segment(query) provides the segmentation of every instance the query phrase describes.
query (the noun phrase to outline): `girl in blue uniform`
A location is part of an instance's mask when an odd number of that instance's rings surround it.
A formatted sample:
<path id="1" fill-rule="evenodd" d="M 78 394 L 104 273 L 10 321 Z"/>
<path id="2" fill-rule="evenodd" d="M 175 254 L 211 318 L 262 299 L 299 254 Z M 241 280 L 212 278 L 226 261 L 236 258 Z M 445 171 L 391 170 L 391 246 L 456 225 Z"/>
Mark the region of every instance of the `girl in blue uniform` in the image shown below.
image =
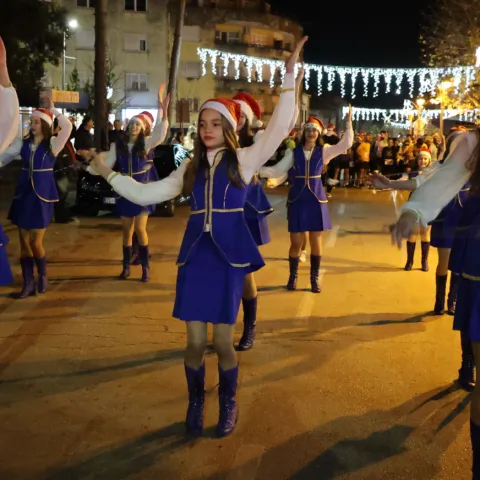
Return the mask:
<path id="1" fill-rule="evenodd" d="M 213 343 L 219 359 L 219 419 L 216 433 L 221 437 L 233 433 L 237 419 L 236 393 L 238 378 L 238 363 L 233 343 L 234 328 L 243 292 L 244 276 L 263 267 L 264 263 L 245 221 L 244 209 L 248 185 L 259 168 L 271 157 L 288 133 L 295 105 L 294 67 L 306 38 L 304 38 L 287 61 L 284 85 L 277 106 L 265 132 L 253 146 L 241 149 L 238 143 L 236 132 L 240 110 L 238 103 L 225 99 L 208 100 L 201 108 L 199 120 L 199 134 L 195 142 L 194 160 L 185 162 L 166 179 L 148 184 L 138 183 L 130 177 L 118 175 L 102 163 L 102 155 L 95 158 L 93 168 L 105 178 L 119 194 L 138 204 L 147 205 L 168 200 L 183 192 L 191 197 L 191 212 L 178 259 L 178 272 L 174 316 L 186 322 L 187 332 L 187 346 L 185 354 L 185 367 L 189 396 L 186 424 L 187 432 L 200 434 L 203 429 L 205 375 L 204 352 L 207 341 L 207 323 L 213 323 Z"/>
<path id="2" fill-rule="evenodd" d="M 289 176 L 290 186 L 288 201 L 288 226 L 291 242 L 289 257 L 290 274 L 287 286 L 287 290 L 296 290 L 298 271 L 302 246 L 305 232 L 308 232 L 311 249 L 311 266 L 310 275 L 312 292 L 320 294 L 319 276 L 322 248 L 322 232 L 331 229 L 331 222 L 327 204 L 328 202 L 321 180 L 323 167 L 327 165 L 331 160 L 350 148 L 353 141 L 353 133 L 350 113 L 347 122 L 347 129 L 344 136 L 337 145 L 324 146 L 321 135 L 324 128 L 323 123 L 315 117 L 309 117 L 305 125 L 300 145 L 293 150 L 287 150 L 283 159 L 273 167 L 263 167 L 260 171 L 261 177 L 278 178 L 288 172 Z"/>
<path id="3" fill-rule="evenodd" d="M 34 278 L 34 267 L 36 263 L 38 275 L 38 293 L 44 293 L 47 288 L 47 264 L 43 242 L 45 232 L 52 218 L 54 202 L 59 201 L 53 171 L 57 156 L 63 149 L 70 136 L 72 125 L 68 119 L 54 108 L 52 100 L 48 98 L 49 104 L 49 110 L 43 109 L 36 109 L 32 114 L 30 132 L 26 138 L 15 141 L 0 157 L 0 166 L 4 166 L 20 155 L 22 162 L 22 169 L 8 217 L 19 229 L 21 252 L 21 263 L 23 279 L 23 287 L 17 298 L 25 298 L 35 294 L 36 290 Z M 52 137 L 53 115 L 57 116 L 61 130 L 57 137 Z"/>
<path id="4" fill-rule="evenodd" d="M 468 201 L 464 207 L 460 227 L 462 227 L 461 248 L 454 246 L 455 254 L 455 269 L 459 274 L 458 295 L 454 320 L 454 329 L 463 332 L 471 341 L 476 364 L 480 361 L 480 196 L 480 140 L 479 131 L 469 133 L 460 133 L 455 147 L 430 179 L 414 191 L 411 198 L 402 208 L 402 213 L 396 224 L 392 226 L 392 242 L 401 248 L 402 238 L 407 238 L 419 224 L 426 225 L 437 217 L 443 208 L 456 197 L 468 181 L 471 185 Z M 471 419 L 470 426 L 473 455 L 472 469 L 473 479 L 480 479 L 480 386 L 476 384 L 471 400 Z"/>
<path id="5" fill-rule="evenodd" d="M 1 114 L 0 121 L 0 154 L 4 153 L 6 149 L 13 141 L 18 132 L 19 124 L 19 106 L 17 94 L 10 81 L 6 60 L 6 50 L 3 41 L 0 36 L 0 110 Z M 0 286 L 8 285 L 13 282 L 13 277 L 6 250 L 6 246 L 8 243 L 8 238 L 4 232 L 0 223 Z"/>
<path id="6" fill-rule="evenodd" d="M 272 213 L 273 209 L 264 191 L 263 187 L 256 174 L 247 187 L 246 201 L 244 213 L 247 225 L 258 247 L 270 243 L 270 235 L 267 220 L 267 216 Z M 250 273 L 244 278 L 244 292 L 242 300 L 244 315 L 244 327 L 242 336 L 237 347 L 238 351 L 245 351 L 251 349 L 254 344 L 257 312 L 257 289 L 254 274 Z M 256 122 L 256 127 L 260 126 L 261 110 L 257 101 L 247 93 L 239 93 L 232 99 L 240 105 L 241 113 L 237 128 L 240 147 L 245 148 L 254 144 L 254 136 L 251 130 L 252 125 Z M 303 76 L 303 68 L 296 79 L 296 91 L 298 92 Z M 291 122 L 295 123 L 297 114 L 295 114 Z"/>
<path id="7" fill-rule="evenodd" d="M 153 149 L 165 139 L 168 129 L 168 110 L 169 96 L 164 96 L 165 83 L 161 83 L 158 94 L 158 119 L 155 127 L 152 132 L 153 116 L 147 112 L 143 112 L 131 119 L 128 125 L 126 135 L 120 137 L 116 143 L 112 143 L 105 164 L 122 174 L 134 178 L 137 182 L 146 183 L 158 180 L 158 176 L 153 161 Z M 141 282 L 148 282 L 150 269 L 147 227 L 148 217 L 155 209 L 155 204 L 144 206 L 136 204 L 123 197 L 118 197 L 115 206 L 115 213 L 120 216 L 123 234 L 123 268 L 119 278 L 124 279 L 129 278 L 132 255 L 132 239 L 134 231 L 138 240 L 138 254 L 142 268 Z M 80 152 L 88 158 L 89 152 Z M 151 130 L 152 136 L 148 135 Z M 92 169 L 87 169 L 92 173 Z"/>

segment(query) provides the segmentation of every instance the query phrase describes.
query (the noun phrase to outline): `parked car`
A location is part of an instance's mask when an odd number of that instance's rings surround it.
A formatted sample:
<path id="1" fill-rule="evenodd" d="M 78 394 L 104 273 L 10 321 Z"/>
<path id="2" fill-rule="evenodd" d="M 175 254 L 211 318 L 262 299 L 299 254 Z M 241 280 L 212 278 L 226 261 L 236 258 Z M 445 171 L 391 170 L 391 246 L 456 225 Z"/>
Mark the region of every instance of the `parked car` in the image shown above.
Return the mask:
<path id="1" fill-rule="evenodd" d="M 77 185 L 76 205 L 76 209 L 78 213 L 95 216 L 101 211 L 113 211 L 115 206 L 117 195 L 107 181 L 99 176 L 92 175 L 87 172 L 83 172 L 79 177 Z M 187 158 L 191 158 L 190 154 L 187 149 L 180 145 L 158 145 L 154 151 L 154 164 L 160 179 L 168 177 Z M 185 197 L 179 197 L 158 205 L 154 215 L 173 216 L 176 205 L 186 203 L 189 199 Z"/>

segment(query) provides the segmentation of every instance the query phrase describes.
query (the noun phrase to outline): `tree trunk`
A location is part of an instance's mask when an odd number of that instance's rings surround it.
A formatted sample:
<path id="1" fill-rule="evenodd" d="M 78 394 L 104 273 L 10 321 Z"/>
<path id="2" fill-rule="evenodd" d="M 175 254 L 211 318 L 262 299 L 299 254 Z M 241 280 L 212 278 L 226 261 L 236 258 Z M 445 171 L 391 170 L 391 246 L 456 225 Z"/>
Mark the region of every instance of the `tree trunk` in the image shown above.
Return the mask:
<path id="1" fill-rule="evenodd" d="M 176 25 L 175 29 L 170 66 L 168 88 L 168 92 L 170 95 L 170 102 L 168 114 L 169 123 L 172 124 L 172 110 L 174 105 L 176 105 L 176 91 L 178 70 L 181 52 L 182 33 L 183 27 L 186 4 L 186 0 L 179 0 L 179 8 L 177 14 Z"/>
<path id="2" fill-rule="evenodd" d="M 107 66 L 106 62 L 107 40 L 107 0 L 96 0 L 95 13 L 95 62 L 94 67 L 95 99 L 94 103 L 95 111 L 95 145 L 98 150 L 105 150 L 107 142 L 106 140 L 107 130 Z"/>

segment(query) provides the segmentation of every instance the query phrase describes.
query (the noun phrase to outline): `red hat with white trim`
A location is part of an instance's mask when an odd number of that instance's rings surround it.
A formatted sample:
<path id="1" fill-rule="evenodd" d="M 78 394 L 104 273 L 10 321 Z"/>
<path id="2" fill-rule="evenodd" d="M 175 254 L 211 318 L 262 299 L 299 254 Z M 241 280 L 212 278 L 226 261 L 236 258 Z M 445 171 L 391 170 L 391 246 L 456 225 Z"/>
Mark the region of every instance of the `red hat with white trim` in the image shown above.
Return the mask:
<path id="1" fill-rule="evenodd" d="M 313 116 L 309 116 L 304 126 L 302 127 L 305 129 L 315 129 L 320 133 L 322 133 L 324 129 L 324 125 L 322 121 L 319 119 Z"/>
<path id="2" fill-rule="evenodd" d="M 32 116 L 32 117 L 36 117 L 39 118 L 44 121 L 51 127 L 53 124 L 53 114 L 49 111 L 46 109 L 40 108 L 38 108 L 33 111 Z"/>
<path id="3" fill-rule="evenodd" d="M 220 113 L 230 123 L 234 130 L 236 130 L 241 113 L 241 109 L 240 104 L 235 101 L 225 98 L 214 98 L 206 101 L 200 108 L 200 112 L 206 109 L 212 109 Z"/>
<path id="4" fill-rule="evenodd" d="M 431 161 L 431 154 L 430 150 L 426 147 L 421 147 L 419 150 L 417 155 L 423 154 L 427 156 Z"/>
<path id="5" fill-rule="evenodd" d="M 139 121 L 142 125 L 144 129 L 148 126 L 152 129 L 154 119 L 152 115 L 147 111 L 144 111 L 139 114 L 133 117 L 135 119 Z"/>
<path id="6" fill-rule="evenodd" d="M 261 120 L 261 111 L 259 103 L 254 99 L 254 97 L 247 93 L 241 92 L 233 97 L 234 101 L 240 104 L 241 110 L 245 115 L 248 120 L 250 125 L 253 126 L 254 116 L 257 120 Z"/>

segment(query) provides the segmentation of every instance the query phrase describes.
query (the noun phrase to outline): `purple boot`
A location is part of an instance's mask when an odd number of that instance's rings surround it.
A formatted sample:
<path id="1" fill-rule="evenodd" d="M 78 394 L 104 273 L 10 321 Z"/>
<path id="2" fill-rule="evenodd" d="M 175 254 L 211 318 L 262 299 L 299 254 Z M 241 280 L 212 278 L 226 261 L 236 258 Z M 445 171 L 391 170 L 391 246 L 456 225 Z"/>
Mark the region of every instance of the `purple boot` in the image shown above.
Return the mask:
<path id="1" fill-rule="evenodd" d="M 45 293 L 48 285 L 47 272 L 47 264 L 46 257 L 41 258 L 35 258 L 36 268 L 37 266 L 38 280 L 38 293 Z"/>
<path id="2" fill-rule="evenodd" d="M 144 282 L 148 282 L 150 278 L 149 274 L 150 270 L 149 257 L 149 248 L 147 244 L 147 246 L 143 246 L 139 245 L 139 251 L 140 259 L 142 267 L 142 277 L 141 281 Z"/>
<path id="3" fill-rule="evenodd" d="M 299 258 L 289 257 L 289 268 L 290 272 L 289 279 L 287 285 L 287 290 L 292 291 L 296 290 L 297 281 L 298 275 L 299 262 L 300 260 Z"/>
<path id="4" fill-rule="evenodd" d="M 236 401 L 236 395 L 238 380 L 238 365 L 230 370 L 224 371 L 219 367 L 219 420 L 216 429 L 216 433 L 218 437 L 225 437 L 233 433 L 237 422 L 238 412 Z"/>
<path id="5" fill-rule="evenodd" d="M 314 293 L 321 293 L 321 288 L 319 284 L 319 275 L 321 259 L 321 256 L 319 256 L 311 255 L 311 269 L 310 273 L 311 283 L 311 291 Z"/>
<path id="6" fill-rule="evenodd" d="M 460 385 L 464 390 L 472 392 L 475 387 L 475 362 L 472 345 L 470 338 L 467 332 L 461 331 L 461 339 L 462 361 L 461 367 L 459 370 L 459 374 L 458 381 Z"/>
<path id="7" fill-rule="evenodd" d="M 428 273 L 429 269 L 428 259 L 430 247 L 430 242 L 423 242 L 422 240 L 421 244 L 421 248 L 422 262 L 421 260 L 422 265 L 421 270 Z"/>
<path id="8" fill-rule="evenodd" d="M 22 291 L 16 295 L 16 298 L 23 299 L 36 294 L 35 284 L 34 279 L 34 257 L 26 257 L 20 259 L 21 266 L 23 279 L 23 284 Z"/>
<path id="9" fill-rule="evenodd" d="M 451 272 L 450 285 L 447 302 L 448 314 L 453 316 L 455 315 L 456 307 L 457 296 L 459 276 Z"/>
<path id="10" fill-rule="evenodd" d="M 445 312 L 445 299 L 446 293 L 447 275 L 444 276 L 436 275 L 436 297 L 434 309 L 434 315 L 443 315 Z"/>
<path id="11" fill-rule="evenodd" d="M 205 363 L 197 370 L 193 369 L 185 365 L 185 373 L 187 381 L 189 396 L 189 403 L 185 422 L 186 428 L 188 434 L 201 435 L 203 431 L 203 420 L 205 396 Z"/>
<path id="12" fill-rule="evenodd" d="M 237 350 L 241 351 L 245 351 L 251 349 L 254 344 L 256 324 L 257 306 L 257 297 L 248 300 L 242 299 L 244 314 L 244 328 L 242 336 L 238 345 Z"/>
<path id="13" fill-rule="evenodd" d="M 470 432 L 472 448 L 472 480 L 480 480 L 480 426 L 476 424 L 470 419 Z"/>
<path id="14" fill-rule="evenodd" d="M 405 271 L 411 271 L 413 267 L 416 244 L 415 242 L 411 242 L 407 241 L 406 243 L 407 251 L 407 260 L 406 264 L 404 268 Z"/>
<path id="15" fill-rule="evenodd" d="M 130 246 L 123 246 L 123 260 L 122 262 L 123 268 L 119 278 L 125 280 L 129 278 L 130 274 L 130 264 L 132 252 L 132 247 Z"/>

